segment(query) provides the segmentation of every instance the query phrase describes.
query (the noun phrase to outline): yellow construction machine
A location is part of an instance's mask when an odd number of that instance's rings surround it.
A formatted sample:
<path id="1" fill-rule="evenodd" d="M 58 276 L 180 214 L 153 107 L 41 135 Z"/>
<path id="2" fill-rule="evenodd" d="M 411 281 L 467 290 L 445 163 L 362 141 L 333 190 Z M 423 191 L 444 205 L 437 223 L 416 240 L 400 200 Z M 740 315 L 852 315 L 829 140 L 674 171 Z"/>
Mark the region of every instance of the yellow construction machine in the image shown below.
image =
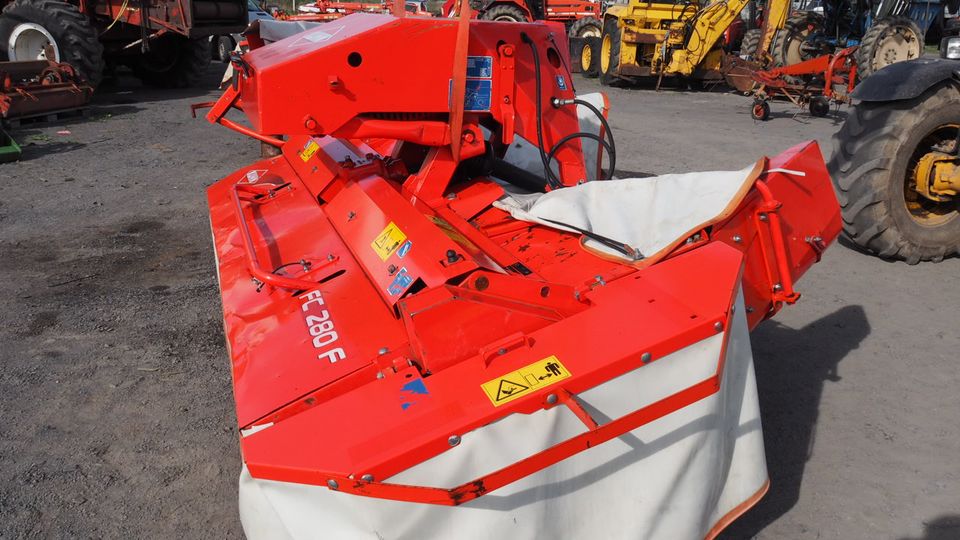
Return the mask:
<path id="1" fill-rule="evenodd" d="M 630 0 L 625 3 L 611 5 L 604 14 L 603 29 L 599 45 L 599 74 L 602 84 L 608 85 L 620 80 L 631 80 L 643 77 L 658 77 L 658 85 L 664 76 L 682 77 L 695 83 L 707 79 L 720 79 L 724 52 L 720 44 L 723 35 L 751 0 L 678 1 L 674 3 L 657 3 L 638 0 Z M 755 54 L 763 55 L 769 48 L 773 36 L 778 29 L 782 28 L 790 10 L 790 0 L 768 0 L 763 7 L 764 20 Z"/>

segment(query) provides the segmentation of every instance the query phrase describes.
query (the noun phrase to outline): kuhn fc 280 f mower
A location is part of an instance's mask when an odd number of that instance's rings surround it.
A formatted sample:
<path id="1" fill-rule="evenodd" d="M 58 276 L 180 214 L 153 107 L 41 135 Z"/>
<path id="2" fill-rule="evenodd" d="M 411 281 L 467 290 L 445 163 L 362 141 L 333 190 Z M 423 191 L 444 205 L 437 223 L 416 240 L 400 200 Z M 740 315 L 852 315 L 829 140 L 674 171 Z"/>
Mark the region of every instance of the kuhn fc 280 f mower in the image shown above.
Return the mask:
<path id="1" fill-rule="evenodd" d="M 234 83 L 211 109 L 207 118 L 281 148 L 281 155 L 254 163 L 213 184 L 208 192 L 244 465 L 239 486 L 243 528 L 250 538 L 700 538 L 713 536 L 764 494 L 768 484 L 748 331 L 800 296 L 793 285 L 839 233 L 838 206 L 817 145 L 809 142 L 738 171 L 669 175 L 644 179 L 605 180 L 601 158 L 614 158 L 603 95 L 576 97 L 561 25 L 471 21 L 468 13 L 456 21 L 358 14 L 267 44 L 251 35 L 252 51 L 234 58 Z M 231 108 L 243 109 L 250 128 L 226 117 Z"/>

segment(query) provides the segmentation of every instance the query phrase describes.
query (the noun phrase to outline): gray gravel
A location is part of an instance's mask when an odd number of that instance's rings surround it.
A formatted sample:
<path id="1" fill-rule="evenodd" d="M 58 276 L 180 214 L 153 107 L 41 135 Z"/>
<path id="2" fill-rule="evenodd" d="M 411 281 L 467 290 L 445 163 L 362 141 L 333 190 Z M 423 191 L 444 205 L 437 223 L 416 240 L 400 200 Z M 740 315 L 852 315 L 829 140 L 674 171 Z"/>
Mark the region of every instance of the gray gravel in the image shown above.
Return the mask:
<path id="1" fill-rule="evenodd" d="M 190 116 L 188 104 L 215 98 L 216 69 L 211 69 L 206 90 L 154 92 L 126 78 L 98 93 L 90 119 L 20 129 L 13 134 L 25 147 L 24 161 L 0 168 L 0 537 L 240 537 L 235 487 L 239 464 L 227 357 L 224 346 L 203 188 L 229 172 L 258 158 L 258 144 Z M 960 259 L 915 266 L 884 262 L 836 244 L 799 285 L 804 298 L 753 333 L 771 484 L 769 495 L 724 534 L 724 538 L 798 539 L 831 538 L 960 538 L 960 366 L 957 361 Z M 840 127 L 837 118 L 815 119 L 776 103 L 772 121 L 760 124 L 749 119 L 749 99 L 730 94 L 612 88 L 613 126 L 619 147 L 621 175 L 737 168 L 806 139 L 818 139 L 829 152 L 829 136 Z M 596 83 L 577 78 L 581 92 L 596 89 Z"/>

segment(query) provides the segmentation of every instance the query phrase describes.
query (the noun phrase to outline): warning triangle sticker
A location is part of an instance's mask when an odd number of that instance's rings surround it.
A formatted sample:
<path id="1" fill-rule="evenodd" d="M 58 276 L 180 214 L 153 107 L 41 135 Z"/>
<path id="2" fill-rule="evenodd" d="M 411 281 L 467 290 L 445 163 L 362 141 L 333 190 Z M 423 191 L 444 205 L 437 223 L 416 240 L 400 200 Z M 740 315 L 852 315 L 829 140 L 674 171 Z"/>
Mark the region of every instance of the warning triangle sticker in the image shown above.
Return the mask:
<path id="1" fill-rule="evenodd" d="M 499 385 L 496 401 L 501 401 L 509 398 L 514 395 L 529 389 L 528 386 L 510 381 L 506 379 L 501 379 Z"/>

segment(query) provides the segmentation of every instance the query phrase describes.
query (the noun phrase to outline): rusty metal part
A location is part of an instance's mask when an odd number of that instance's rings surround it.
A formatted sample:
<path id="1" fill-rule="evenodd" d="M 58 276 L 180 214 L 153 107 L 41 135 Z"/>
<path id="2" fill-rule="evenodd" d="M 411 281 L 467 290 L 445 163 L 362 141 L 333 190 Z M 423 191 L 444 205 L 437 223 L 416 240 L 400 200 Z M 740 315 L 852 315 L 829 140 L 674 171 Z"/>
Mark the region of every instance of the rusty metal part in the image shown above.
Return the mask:
<path id="1" fill-rule="evenodd" d="M 18 62 L 0 62 L 0 117 L 8 119 L 37 115 L 49 112 L 73 109 L 81 107 L 88 103 L 93 92 L 93 88 L 81 78 L 69 64 L 41 60 Z"/>

